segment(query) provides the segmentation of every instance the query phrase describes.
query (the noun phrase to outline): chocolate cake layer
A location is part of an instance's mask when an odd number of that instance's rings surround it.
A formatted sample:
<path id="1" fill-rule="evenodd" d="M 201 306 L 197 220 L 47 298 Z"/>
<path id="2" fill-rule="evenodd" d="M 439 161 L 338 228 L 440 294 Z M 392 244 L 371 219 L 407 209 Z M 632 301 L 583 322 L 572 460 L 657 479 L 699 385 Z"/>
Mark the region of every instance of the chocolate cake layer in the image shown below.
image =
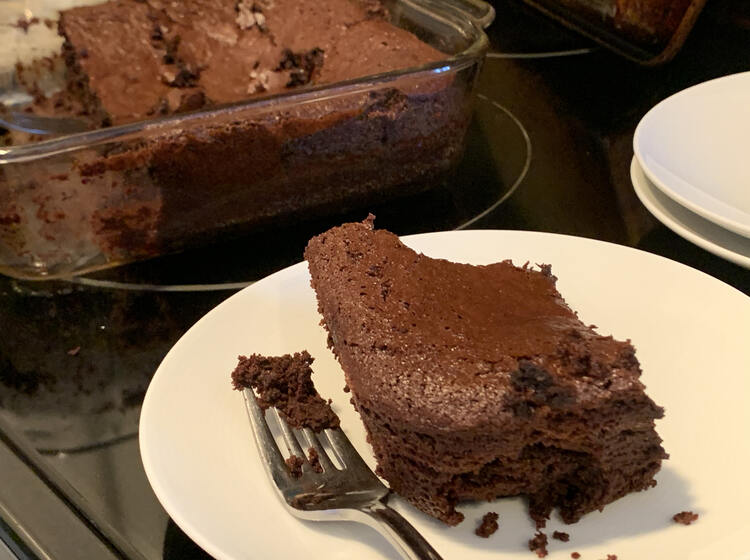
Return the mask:
<path id="1" fill-rule="evenodd" d="M 633 345 L 600 334 L 580 320 L 557 291 L 550 267 L 518 267 L 507 261 L 481 267 L 429 258 L 412 251 L 387 231 L 373 229 L 372 220 L 337 227 L 311 240 L 305 253 L 324 322 L 378 461 L 379 471 L 395 490 L 425 512 L 453 525 L 463 518 L 455 509 L 458 500 L 523 495 L 529 498 L 531 515 L 541 522 L 556 507 L 568 523 L 630 492 L 649 488 L 665 454 L 653 424 L 664 412 L 645 394 Z"/>

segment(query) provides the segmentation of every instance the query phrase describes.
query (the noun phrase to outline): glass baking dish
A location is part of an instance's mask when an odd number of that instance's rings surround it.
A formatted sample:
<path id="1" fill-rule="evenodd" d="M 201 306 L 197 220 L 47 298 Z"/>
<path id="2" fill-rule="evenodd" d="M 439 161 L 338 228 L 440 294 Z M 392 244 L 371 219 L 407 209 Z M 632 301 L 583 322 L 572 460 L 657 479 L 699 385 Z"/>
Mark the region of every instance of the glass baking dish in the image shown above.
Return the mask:
<path id="1" fill-rule="evenodd" d="M 672 59 L 682 46 L 707 0 L 522 0 L 527 4 L 541 11 L 564 25 L 585 35 L 607 48 L 640 64 L 652 66 L 664 63 Z"/>
<path id="2" fill-rule="evenodd" d="M 48 279 L 70 276 L 177 251 L 232 235 L 354 209 L 433 187 L 460 159 L 471 114 L 472 92 L 489 42 L 483 30 L 494 19 L 494 8 L 480 0 L 394 0 L 387 3 L 391 21 L 446 54 L 445 59 L 432 64 L 212 108 L 2 148 L 0 135 L 0 273 L 23 279 Z"/>

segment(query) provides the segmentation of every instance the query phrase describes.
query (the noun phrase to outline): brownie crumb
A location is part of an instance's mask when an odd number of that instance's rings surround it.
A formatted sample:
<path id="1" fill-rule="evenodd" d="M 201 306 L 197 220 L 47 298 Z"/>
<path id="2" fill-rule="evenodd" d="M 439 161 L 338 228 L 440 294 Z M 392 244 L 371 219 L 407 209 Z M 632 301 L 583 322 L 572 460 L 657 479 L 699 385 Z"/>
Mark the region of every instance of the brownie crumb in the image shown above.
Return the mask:
<path id="1" fill-rule="evenodd" d="M 606 560 L 618 560 L 618 559 L 617 555 L 613 554 L 608 554 Z"/>
<path id="2" fill-rule="evenodd" d="M 308 449 L 308 459 L 311 465 L 312 470 L 318 473 L 323 473 L 323 468 L 320 462 L 319 455 L 317 451 L 313 446 Z"/>
<path id="3" fill-rule="evenodd" d="M 581 558 L 581 557 L 580 553 L 576 552 L 572 552 L 570 557 L 576 560 Z"/>
<path id="4" fill-rule="evenodd" d="M 253 388 L 258 392 L 257 401 L 263 410 L 274 406 L 280 411 L 290 424 L 297 428 L 307 427 L 317 432 L 326 428 L 337 428 L 340 424 L 340 420 L 330 407 L 330 400 L 326 401 L 317 392 L 311 380 L 313 359 L 307 351 L 276 357 L 267 357 L 255 354 L 248 357 L 240 356 L 238 364 L 231 376 L 234 389 Z"/>
<path id="5" fill-rule="evenodd" d="M 548 554 L 547 548 L 548 540 L 546 534 L 541 531 L 537 531 L 532 539 L 529 540 L 528 545 L 530 550 L 536 553 L 536 555 L 540 558 L 546 557 Z"/>
<path id="6" fill-rule="evenodd" d="M 553 538 L 560 541 L 564 542 L 568 542 L 570 538 L 570 536 L 568 533 L 559 531 L 554 531 L 552 535 Z"/>
<path id="7" fill-rule="evenodd" d="M 691 511 L 683 511 L 676 514 L 672 518 L 674 522 L 685 525 L 690 525 L 698 519 L 699 515 Z"/>
<path id="8" fill-rule="evenodd" d="M 483 517 L 480 525 L 476 528 L 475 533 L 477 535 L 484 538 L 487 538 L 498 530 L 498 514 L 494 512 L 487 512 Z"/>
<path id="9" fill-rule="evenodd" d="M 302 476 L 302 466 L 304 462 L 302 458 L 295 455 L 292 455 L 285 460 L 285 461 L 290 473 L 294 478 L 298 478 Z"/>

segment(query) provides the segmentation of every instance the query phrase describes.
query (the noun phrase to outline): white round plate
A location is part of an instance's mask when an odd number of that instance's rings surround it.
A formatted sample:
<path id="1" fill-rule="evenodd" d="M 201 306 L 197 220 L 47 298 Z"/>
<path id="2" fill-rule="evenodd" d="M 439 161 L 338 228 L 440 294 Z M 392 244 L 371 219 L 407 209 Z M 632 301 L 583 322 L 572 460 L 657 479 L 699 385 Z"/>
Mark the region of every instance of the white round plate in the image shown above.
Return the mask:
<path id="1" fill-rule="evenodd" d="M 641 120 L 634 134 L 634 152 L 646 175 L 653 184 L 671 198 L 697 214 L 740 235 L 750 237 L 750 89 L 750 71 L 708 81 L 679 92 L 656 105 Z"/>
<path id="2" fill-rule="evenodd" d="M 637 159 L 633 158 L 631 162 L 631 178 L 636 194 L 647 209 L 660 221 L 678 235 L 715 255 L 746 268 L 750 268 L 750 239 L 736 234 L 692 212 L 667 196 L 653 185 L 646 176 Z"/>
<path id="3" fill-rule="evenodd" d="M 426 255 L 482 265 L 509 258 L 518 263 L 550 263 L 562 294 L 584 322 L 598 324 L 599 332 L 634 341 L 649 395 L 666 409 L 666 416 L 656 424 L 670 457 L 658 475 L 656 488 L 627 496 L 567 527 L 554 517 L 545 531 L 563 530 L 571 534 L 569 543 L 549 539 L 550 559 L 569 559 L 573 550 L 592 560 L 614 554 L 623 559 L 635 558 L 736 560 L 748 558 L 746 538 L 750 533 L 748 467 L 750 463 L 750 407 L 746 406 L 750 389 L 749 298 L 728 285 L 682 264 L 630 248 L 577 237 L 522 231 L 461 231 L 410 236 L 403 240 Z M 276 355 L 307 349 L 315 358 L 313 379 L 322 396 L 331 398 L 345 430 L 368 462 L 374 464 L 359 419 L 349 403 L 342 372 L 327 347 L 304 262 L 270 276 L 232 296 L 201 319 L 173 347 L 156 372 L 145 397 L 140 422 L 140 447 L 145 470 L 155 493 L 170 516 L 194 541 L 218 559 L 397 559 L 387 543 L 370 528 L 347 522 L 303 522 L 286 513 L 271 487 L 255 448 L 241 393 L 231 390 L 230 375 L 240 354 Z M 391 501 L 447 560 L 484 559 L 529 560 L 533 555 L 526 546 L 535 529 L 520 498 L 462 505 L 467 521 L 450 529 L 395 498 Z M 499 513 L 499 531 L 486 540 L 473 534 L 481 516 L 490 510 Z M 675 524 L 670 517 L 683 510 L 695 511 L 701 518 L 689 527 Z"/>

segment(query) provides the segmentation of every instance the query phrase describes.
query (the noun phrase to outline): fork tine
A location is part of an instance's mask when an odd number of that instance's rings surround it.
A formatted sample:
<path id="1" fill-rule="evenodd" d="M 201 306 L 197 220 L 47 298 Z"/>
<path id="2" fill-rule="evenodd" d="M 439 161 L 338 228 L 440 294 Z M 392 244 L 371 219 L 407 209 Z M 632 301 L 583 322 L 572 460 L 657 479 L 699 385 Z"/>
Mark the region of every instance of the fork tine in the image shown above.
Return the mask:
<path id="1" fill-rule="evenodd" d="M 325 473 L 336 468 L 330 459 L 327 452 L 322 445 L 317 435 L 314 431 L 309 428 L 304 428 L 303 432 L 311 446 L 317 451 L 319 462 Z"/>
<path id="2" fill-rule="evenodd" d="M 304 458 L 302 476 L 297 480 L 293 480 L 274 437 L 252 389 L 245 389 L 243 393 L 249 418 L 262 460 L 288 510 L 299 518 L 313 520 L 338 519 L 363 522 L 378 530 L 400 553 L 405 560 L 441 560 L 440 556 L 418 532 L 399 513 L 388 506 L 386 501 L 389 490 L 368 467 L 340 428 L 324 430 L 343 470 L 335 468 L 316 434 L 308 429 L 301 430 L 307 440 L 318 453 L 320 461 L 326 472 L 320 476 L 313 472 L 308 457 L 300 450 L 300 442 L 285 420 L 276 413 L 281 429 L 290 451 Z"/>
<path id="3" fill-rule="evenodd" d="M 273 411 L 281 429 L 287 449 L 290 455 L 295 455 L 298 457 L 305 459 L 307 455 L 302 449 L 293 431 L 276 408 L 274 408 Z"/>
<path id="4" fill-rule="evenodd" d="M 284 459 L 278 447 L 265 418 L 265 414 L 256 401 L 254 393 L 251 389 L 245 388 L 243 392 L 247 406 L 247 409 L 256 443 L 262 457 L 263 462 L 267 467 L 269 473 L 275 484 L 288 484 L 292 479 L 287 467 Z"/>
<path id="5" fill-rule="evenodd" d="M 342 465 L 346 468 L 352 469 L 359 468 L 372 474 L 369 467 L 356 450 L 351 443 L 348 438 L 340 428 L 328 429 L 325 431 L 328 438 Z"/>

